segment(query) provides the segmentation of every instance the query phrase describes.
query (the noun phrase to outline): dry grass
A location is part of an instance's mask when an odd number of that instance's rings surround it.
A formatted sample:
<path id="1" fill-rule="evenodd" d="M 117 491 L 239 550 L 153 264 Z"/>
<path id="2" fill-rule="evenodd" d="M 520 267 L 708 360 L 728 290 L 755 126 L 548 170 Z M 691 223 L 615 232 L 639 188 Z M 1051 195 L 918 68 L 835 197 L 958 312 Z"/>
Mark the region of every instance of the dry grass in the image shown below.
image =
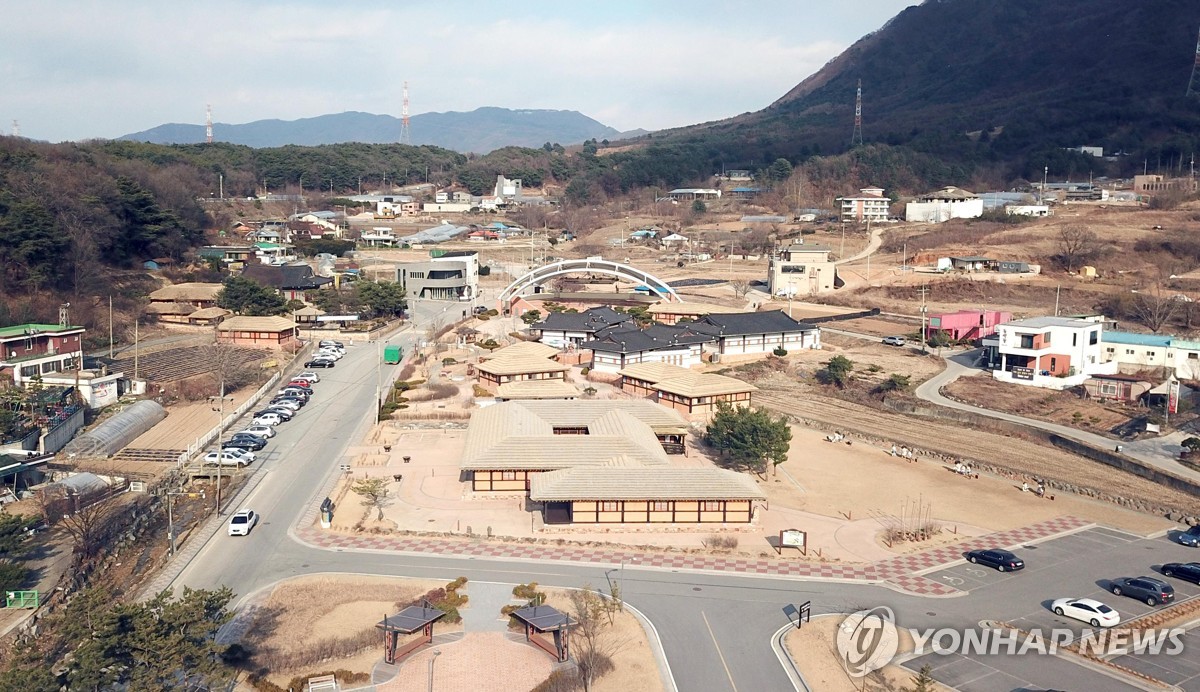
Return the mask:
<path id="1" fill-rule="evenodd" d="M 634 689 L 640 692 L 660 692 L 664 689 L 658 667 L 647 635 L 639 620 L 629 610 L 615 611 L 611 635 L 624 644 L 613 657 L 614 670 L 595 681 L 592 692 L 626 692 Z M 543 588 L 546 594 L 546 602 L 561 611 L 570 612 L 571 608 L 570 590 Z"/>

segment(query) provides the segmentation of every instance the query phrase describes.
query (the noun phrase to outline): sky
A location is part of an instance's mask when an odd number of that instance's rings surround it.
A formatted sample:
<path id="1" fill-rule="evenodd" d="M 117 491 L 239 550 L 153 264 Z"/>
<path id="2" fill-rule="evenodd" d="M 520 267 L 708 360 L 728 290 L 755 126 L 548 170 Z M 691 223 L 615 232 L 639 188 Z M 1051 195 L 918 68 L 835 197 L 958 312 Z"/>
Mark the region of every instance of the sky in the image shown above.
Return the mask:
<path id="1" fill-rule="evenodd" d="M 725 118 L 767 106 L 863 36 L 878 29 L 915 0 L 758 0 L 752 3 L 706 0 L 567 0 L 508 3 L 472 1 L 357 0 L 353 3 L 300 0 L 165 2 L 161 0 L 54 0 L 19 3 L 11 0 L 0 15 L 0 134 L 11 134 L 14 119 L 22 137 L 52 141 L 113 138 L 167 123 L 203 123 L 208 103 L 216 123 L 243 123 L 265 119 L 289 120 L 348 111 L 401 115 L 403 81 L 409 82 L 410 113 L 468 111 L 482 106 L 575 110 L 620 130 L 669 128 Z"/>

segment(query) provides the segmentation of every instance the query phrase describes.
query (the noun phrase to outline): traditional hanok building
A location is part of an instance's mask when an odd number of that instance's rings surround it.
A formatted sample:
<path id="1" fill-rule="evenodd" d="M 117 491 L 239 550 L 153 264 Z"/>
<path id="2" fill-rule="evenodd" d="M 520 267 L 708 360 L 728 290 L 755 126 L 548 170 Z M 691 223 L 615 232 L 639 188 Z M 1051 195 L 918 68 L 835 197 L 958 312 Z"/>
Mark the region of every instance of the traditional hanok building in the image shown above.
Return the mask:
<path id="1" fill-rule="evenodd" d="M 612 329 L 601 332 L 595 339 L 581 343 L 578 348 L 592 351 L 592 368 L 598 371 L 615 373 L 632 364 L 651 362 L 663 362 L 686 367 L 701 364 L 703 345 L 717 341 L 713 336 L 691 329 L 690 322 L 674 325 L 653 325 L 644 329 Z"/>
<path id="2" fill-rule="evenodd" d="M 530 381 L 555 381 L 565 384 L 566 373 L 571 367 L 554 359 L 559 350 L 547 345 L 534 342 L 520 342 L 497 350 L 485 360 L 481 360 L 474 368 L 479 381 L 482 386 L 494 392 L 506 384 Z"/>
<path id="3" fill-rule="evenodd" d="M 729 307 L 715 304 L 694 302 L 673 302 L 663 301 L 647 307 L 647 312 L 654 320 L 662 324 L 672 325 L 682 320 L 693 320 L 708 314 L 723 314 L 744 312 L 744 308 Z"/>
<path id="4" fill-rule="evenodd" d="M 251 347 L 263 347 L 275 349 L 281 349 L 298 343 L 298 324 L 286 318 L 277 316 L 236 316 L 225 320 L 216 327 L 218 342 Z"/>
<path id="5" fill-rule="evenodd" d="M 663 363 L 643 363 L 631 365 L 621 371 L 621 390 L 650 398 L 663 405 L 688 415 L 715 413 L 720 403 L 726 403 L 734 407 L 749 407 L 752 403 L 752 393 L 758 390 L 755 386 L 734 378 L 710 373 L 701 373 Z"/>
<path id="6" fill-rule="evenodd" d="M 576 313 L 566 312 L 551 312 L 542 321 L 532 324 L 530 330 L 538 334 L 542 343 L 559 347 L 575 345 L 594 338 L 597 333 L 621 325 L 632 326 L 631 316 L 625 313 L 620 313 L 607 306 L 603 306 Z"/>
<path id="7" fill-rule="evenodd" d="M 798 322 L 779 309 L 760 312 L 748 312 L 729 314 L 710 314 L 686 325 L 695 331 L 710 335 L 717 341 L 717 354 L 745 354 L 768 353 L 780 347 L 789 351 L 803 349 L 820 349 L 820 330 L 817 325 Z"/>
<path id="8" fill-rule="evenodd" d="M 648 468 L 615 465 L 571 468 L 537 474 L 531 479 L 530 500 L 541 503 L 545 524 L 671 523 L 749 523 L 753 520 L 755 502 L 765 501 L 765 494 L 749 476 L 731 471 L 713 468 Z"/>
<path id="9" fill-rule="evenodd" d="M 495 393 L 496 401 L 531 400 L 562 399 L 575 399 L 579 397 L 580 393 L 577 387 L 564 381 L 555 379 L 547 379 L 543 380 L 529 380 L 510 382 L 497 386 Z"/>
<path id="10" fill-rule="evenodd" d="M 664 469 L 669 468 L 668 450 L 682 454 L 688 424 L 679 414 L 647 401 L 510 401 L 483 408 L 472 415 L 460 467 L 468 476 L 473 490 L 481 492 L 526 492 L 532 477 L 542 472 L 615 463 Z"/>

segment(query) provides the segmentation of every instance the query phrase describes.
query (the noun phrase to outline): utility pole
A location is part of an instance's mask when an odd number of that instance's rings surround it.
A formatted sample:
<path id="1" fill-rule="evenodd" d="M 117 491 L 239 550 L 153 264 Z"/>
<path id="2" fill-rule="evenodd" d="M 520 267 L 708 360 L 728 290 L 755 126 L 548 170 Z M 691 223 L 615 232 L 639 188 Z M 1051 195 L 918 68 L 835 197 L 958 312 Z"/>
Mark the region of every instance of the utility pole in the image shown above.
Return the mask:
<path id="1" fill-rule="evenodd" d="M 221 446 L 224 426 L 224 407 L 226 399 L 225 388 L 225 375 L 222 371 L 218 400 L 215 408 L 211 406 L 213 402 L 210 396 L 210 408 L 219 414 L 219 419 L 217 428 L 216 447 L 218 454 L 216 485 L 216 504 L 215 511 L 217 516 L 221 516 L 222 476 L 223 459 Z"/>
<path id="2" fill-rule="evenodd" d="M 113 325 L 113 309 L 112 296 L 110 295 L 108 300 L 109 306 L 109 339 L 110 343 L 109 354 L 110 359 L 114 357 L 114 348 Z"/>
<path id="3" fill-rule="evenodd" d="M 1058 284 L 1056 291 L 1056 298 L 1055 305 L 1054 316 L 1059 316 L 1059 311 L 1061 291 L 1061 284 Z"/>
<path id="4" fill-rule="evenodd" d="M 927 354 L 927 310 L 926 299 L 929 289 L 926 285 L 922 285 L 918 292 L 921 297 L 921 304 L 920 308 L 921 318 L 921 333 L 922 353 Z"/>

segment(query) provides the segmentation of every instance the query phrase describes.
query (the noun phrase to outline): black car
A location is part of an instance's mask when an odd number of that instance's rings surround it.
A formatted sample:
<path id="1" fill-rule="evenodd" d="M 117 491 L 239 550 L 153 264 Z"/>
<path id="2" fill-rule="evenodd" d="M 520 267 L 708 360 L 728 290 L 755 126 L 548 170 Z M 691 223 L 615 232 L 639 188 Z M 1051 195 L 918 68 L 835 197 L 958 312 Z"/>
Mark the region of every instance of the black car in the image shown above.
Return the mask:
<path id="1" fill-rule="evenodd" d="M 266 440 L 262 438 L 251 435 L 240 436 L 236 435 L 222 444 L 222 448 L 232 448 L 234 447 L 251 451 L 258 451 L 266 446 Z"/>
<path id="2" fill-rule="evenodd" d="M 967 559 L 972 563 L 990 566 L 1001 572 L 1021 570 L 1026 564 L 1011 551 L 996 549 L 970 551 L 967 555 Z"/>
<path id="3" fill-rule="evenodd" d="M 1168 563 L 1163 565 L 1161 569 L 1163 575 L 1189 581 L 1200 584 L 1200 563 L 1194 562 L 1188 563 Z"/>
<path id="4" fill-rule="evenodd" d="M 1141 577 L 1124 577 L 1112 580 L 1109 590 L 1115 595 L 1122 595 L 1146 602 L 1148 606 L 1153 606 L 1173 601 L 1175 595 L 1173 586 L 1159 579 L 1143 576 Z"/>
<path id="5" fill-rule="evenodd" d="M 328 359 L 317 358 L 309 361 L 304 364 L 304 368 L 331 368 L 335 367 L 336 362 L 332 360 Z"/>

